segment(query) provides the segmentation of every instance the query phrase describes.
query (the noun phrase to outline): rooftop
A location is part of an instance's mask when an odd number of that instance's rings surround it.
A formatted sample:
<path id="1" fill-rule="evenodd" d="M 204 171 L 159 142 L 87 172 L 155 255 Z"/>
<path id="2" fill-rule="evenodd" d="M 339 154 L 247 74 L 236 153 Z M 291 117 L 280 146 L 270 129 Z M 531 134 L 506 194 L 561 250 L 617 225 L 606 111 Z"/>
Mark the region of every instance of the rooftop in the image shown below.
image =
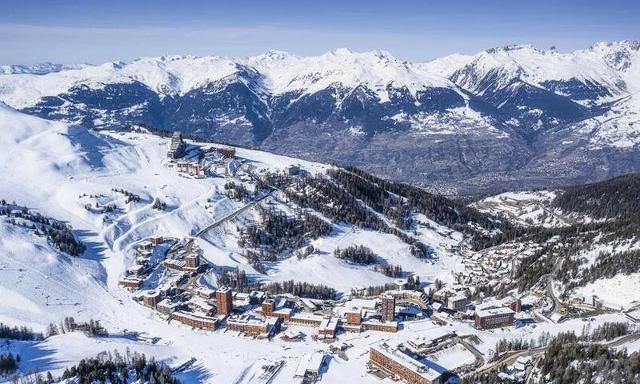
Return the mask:
<path id="1" fill-rule="evenodd" d="M 497 308 L 481 309 L 476 310 L 476 314 L 481 317 L 499 315 L 514 314 L 515 312 L 509 308 L 505 307 L 501 307 Z"/>
<path id="2" fill-rule="evenodd" d="M 418 360 L 396 348 L 393 348 L 384 343 L 371 346 L 370 348 L 382 354 L 429 381 L 433 381 L 437 379 L 441 376 L 441 373 L 430 367 L 420 360 Z"/>

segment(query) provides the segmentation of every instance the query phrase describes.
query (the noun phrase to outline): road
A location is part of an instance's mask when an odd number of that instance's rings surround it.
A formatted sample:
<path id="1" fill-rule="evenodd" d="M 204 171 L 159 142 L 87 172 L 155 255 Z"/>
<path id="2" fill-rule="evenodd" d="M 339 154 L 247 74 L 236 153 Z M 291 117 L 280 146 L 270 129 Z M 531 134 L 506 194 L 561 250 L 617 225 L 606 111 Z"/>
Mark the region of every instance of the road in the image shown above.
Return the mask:
<path id="1" fill-rule="evenodd" d="M 273 189 L 249 203 L 242 207 L 236 210 L 216 221 L 208 225 L 195 234 L 195 237 L 201 237 L 209 231 L 214 228 L 220 225 L 229 220 L 234 218 L 241 213 L 245 211 L 266 198 L 272 194 Z"/>
<path id="2" fill-rule="evenodd" d="M 526 356 L 530 356 L 534 357 L 543 354 L 548 347 L 539 347 L 526 350 L 509 353 L 497 360 L 484 366 L 474 372 L 474 374 L 483 373 L 501 365 L 509 365 L 516 361 L 519 357 Z M 632 334 L 619 337 L 619 338 L 606 342 L 591 342 L 594 344 L 600 344 L 607 347 L 617 347 L 630 342 L 640 339 L 640 334 Z"/>
<path id="3" fill-rule="evenodd" d="M 553 302 L 553 306 L 550 311 L 545 314 L 559 313 L 561 307 L 562 309 L 562 304 L 555 294 L 553 290 L 553 278 L 561 266 L 563 259 L 559 257 L 554 265 L 550 273 L 541 278 L 546 278 L 546 294 L 551 298 Z"/>

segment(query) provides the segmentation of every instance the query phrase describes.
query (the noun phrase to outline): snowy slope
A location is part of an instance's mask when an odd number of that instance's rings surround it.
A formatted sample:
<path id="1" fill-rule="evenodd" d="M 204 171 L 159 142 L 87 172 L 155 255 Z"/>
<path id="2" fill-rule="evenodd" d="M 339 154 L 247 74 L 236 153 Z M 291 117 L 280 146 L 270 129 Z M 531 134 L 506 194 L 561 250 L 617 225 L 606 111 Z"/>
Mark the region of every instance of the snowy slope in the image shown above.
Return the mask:
<path id="1" fill-rule="evenodd" d="M 133 243 L 153 234 L 180 238 L 189 235 L 242 206 L 240 202 L 230 200 L 223 193 L 224 178 L 210 178 L 202 180 L 184 178 L 164 165 L 168 140 L 146 134 L 128 133 L 94 133 L 85 129 L 22 114 L 3 106 L 0 110 L 0 126 L 4 132 L 2 145 L 10 150 L 0 154 L 4 182 L 0 195 L 9 201 L 15 201 L 72 224 L 84 242 L 97 243 L 89 252 L 89 257 L 100 261 L 97 266 L 107 271 L 95 277 L 102 285 L 114 286 L 129 261 L 120 257 L 109 257 L 102 252 L 118 254 L 126 252 Z M 290 259 L 273 266 L 267 276 L 257 277 L 281 281 L 291 279 L 327 284 L 347 293 L 353 286 L 380 284 L 393 280 L 378 272 L 362 270 L 337 259 L 331 254 L 336 247 L 366 244 L 390 263 L 403 265 L 405 271 L 414 271 L 426 279 L 447 276 L 450 264 L 456 264 L 455 258 L 443 257 L 436 266 L 419 260 L 409 254 L 409 246 L 391 235 L 381 235 L 375 232 L 356 230 L 350 226 L 337 227 L 330 236 L 318 240 L 313 244 L 320 250 L 319 255 L 300 261 Z M 203 242 L 202 246 L 216 265 L 233 267 L 239 266 L 255 276 L 255 271 L 245 262 L 237 245 L 236 223 L 228 223 L 225 231 L 212 231 L 209 240 L 213 245 Z M 292 164 L 299 164 L 311 173 L 323 172 L 327 166 L 253 150 L 238 149 L 238 154 L 260 169 L 281 170 Z M 462 238 L 442 236 L 428 229 L 417 238 L 433 246 L 437 253 L 446 256 L 445 244 L 457 244 Z M 119 214 L 97 214 L 85 209 L 85 204 L 117 205 Z M 111 188 L 121 188 L 141 196 L 141 201 L 125 203 L 123 197 Z M 152 209 L 153 202 L 157 197 L 169 205 L 167 212 Z M 255 212 L 250 210 L 238 220 L 256 220 Z M 285 211 L 290 208 L 270 197 L 267 204 L 275 204 Z M 343 277 L 353 274 L 353 282 Z M 92 199 L 88 195 L 101 196 Z"/>
<path id="2" fill-rule="evenodd" d="M 473 56 L 454 55 L 421 64 L 422 68 L 451 78 L 459 85 L 466 89 L 482 94 L 484 90 L 482 86 L 488 77 L 492 76 L 492 87 L 503 88 L 515 80 L 519 80 L 542 87 L 549 81 L 566 81 L 575 79 L 583 83 L 592 82 L 605 86 L 615 97 L 637 89 L 640 79 L 637 75 L 637 69 L 640 65 L 637 44 L 623 41 L 618 43 L 599 43 L 589 48 L 567 53 L 562 53 L 555 50 L 540 50 L 530 45 L 518 45 L 489 49 Z M 618 63 L 622 60 L 626 61 L 622 64 Z"/>
<path id="3" fill-rule="evenodd" d="M 208 56 L 204 57 L 184 56 L 166 56 L 151 58 L 140 58 L 129 63 L 115 62 L 48 73 L 44 75 L 16 74 L 0 77 L 0 94 L 3 101 L 16 108 L 32 106 L 43 96 L 58 95 L 79 84 L 99 87 L 103 84 L 109 84 L 139 82 L 161 94 L 180 95 L 237 73 L 245 66 L 256 70 L 263 76 L 271 94 L 275 95 L 298 90 L 308 95 L 336 84 L 348 89 L 363 84 L 376 91 L 382 100 L 388 100 L 386 86 L 392 84 L 397 87 L 407 87 L 412 93 L 428 87 L 456 87 L 448 80 L 438 75 L 415 69 L 413 64 L 402 61 L 383 51 L 358 53 L 345 49 L 338 49 L 322 55 L 313 57 L 301 57 L 278 51 L 270 51 L 262 55 L 241 59 Z"/>
<path id="4" fill-rule="evenodd" d="M 89 247 L 81 257 L 72 258 L 57 251 L 27 230 L 0 222 L 0 294 L 4 298 L 0 307 L 0 322 L 31 326 L 40 331 L 49 323 L 69 314 L 79 320 L 99 319 L 114 336 L 107 338 L 90 338 L 78 333 L 69 333 L 38 342 L 0 343 L 0 353 L 21 353 L 21 371 L 49 370 L 58 375 L 68 366 L 87 356 L 113 350 L 142 352 L 176 366 L 192 358 L 197 359 L 193 367 L 179 376 L 184 382 L 223 383 L 254 383 L 262 365 L 280 358 L 286 362 L 273 383 L 290 383 L 301 357 L 318 351 L 329 352 L 330 345 L 312 340 L 309 328 L 293 326 L 292 330 L 308 334 L 304 342 L 287 343 L 278 338 L 268 341 L 239 336 L 232 331 L 203 332 L 162 320 L 151 310 L 133 302 L 129 293 L 117 286 L 117 280 L 132 261 L 130 249 L 135 242 L 152 234 L 181 238 L 241 207 L 242 203 L 227 198 L 223 192 L 224 178 L 193 179 L 179 175 L 165 163 L 168 140 L 144 133 L 112 132 L 97 133 L 78 127 L 25 115 L 5 106 L 0 106 L 0 145 L 10 150 L 0 153 L 0 198 L 18 202 L 42 213 L 71 223 L 75 235 Z M 293 279 L 331 285 L 341 291 L 347 291 L 353 286 L 385 283 L 392 280 L 377 272 L 348 264 L 332 255 L 335 246 L 366 245 L 392 264 L 401 264 L 405 270 L 415 272 L 427 282 L 437 278 L 448 283 L 453 282 L 453 273 L 462 271 L 460 256 L 447 250 L 463 241 L 463 236 L 418 214 L 413 219 L 421 223 L 410 233 L 433 247 L 439 257 L 433 263 L 417 259 L 409 254 L 407 245 L 394 236 L 354 228 L 348 225 L 336 225 L 332 233 L 312 242 L 319 251 L 305 259 L 289 258 L 270 265 L 267 275 L 258 275 L 238 251 L 236 226 L 257 216 L 254 210 L 248 210 L 234 221 L 217 228 L 198 241 L 206 258 L 219 267 L 240 267 L 252 277 L 277 281 Z M 346 353 L 348 360 L 330 355 L 322 383 L 392 383 L 366 374 L 367 350 L 371 344 L 384 341 L 396 343 L 431 334 L 440 326 L 429 320 L 410 322 L 397 334 L 369 332 L 365 336 L 341 335 L 339 341 L 354 344 Z M 548 324 L 509 331 L 477 331 L 467 322 L 456 322 L 446 326 L 463 334 L 478 334 L 480 341 L 476 348 L 488 355 L 499 338 L 506 337 L 536 338 L 544 331 L 580 330 L 584 322 L 576 319 L 558 325 Z M 237 148 L 237 155 L 257 168 L 281 171 L 294 163 L 312 174 L 323 173 L 329 166 L 260 151 Z M 471 356 L 463 350 L 449 349 L 435 357 L 452 364 L 470 361 Z M 161 339 L 155 346 L 119 336 L 123 330 L 138 331 Z M 85 208 L 86 203 L 92 205 L 116 204 L 118 211 L 107 214 L 97 214 Z M 126 203 L 122 195 L 111 188 L 122 188 L 140 196 L 141 201 Z M 622 315 L 597 316 L 596 324 L 606 321 L 625 321 Z M 280 196 L 264 202 L 284 210 L 288 208 Z M 164 200 L 169 208 L 163 212 L 152 207 L 155 197 Z"/>
<path id="5" fill-rule="evenodd" d="M 1 146 L 11 148 L 0 155 L 2 178 L 0 196 L 9 201 L 14 200 L 44 214 L 69 222 L 74 227 L 74 234 L 89 247 L 81 257 L 71 257 L 56 250 L 30 230 L 0 221 L 0 294 L 5 298 L 0 306 L 0 323 L 28 325 L 42 331 L 50 322 L 58 322 L 67 315 L 79 320 L 98 319 L 113 333 L 129 330 L 143 331 L 162 339 L 156 347 L 118 337 L 94 340 L 75 333 L 58 336 L 45 341 L 3 344 L 0 352 L 20 353 L 23 357 L 22 370 L 50 370 L 57 374 L 83 357 L 114 349 L 145 352 L 176 366 L 194 356 L 198 359 L 197 367 L 185 373 L 188 382 L 249 382 L 266 358 L 284 358 L 287 364 L 276 382 L 290 382 L 301 354 L 329 348 L 310 340 L 292 347 L 281 342 L 269 343 L 222 333 L 205 333 L 161 321 L 151 311 L 133 302 L 128 292 L 117 285 L 117 281 L 132 261 L 128 251 L 133 243 L 152 234 L 181 238 L 240 207 L 240 203 L 228 199 L 222 192 L 223 178 L 193 179 L 180 176 L 164 164 L 169 140 L 142 133 L 99 133 L 22 114 L 6 106 L 0 106 Z M 459 261 L 443 249 L 460 241 L 459 234 L 439 234 L 447 229 L 432 223 L 434 230 L 426 227 L 416 230 L 420 239 L 433 245 L 441 258 L 436 264 L 418 260 L 409 254 L 408 246 L 393 236 L 342 226 L 329 236 L 317 240 L 318 254 L 301 261 L 288 259 L 272 266 L 268 274 L 258 278 L 275 281 L 292 279 L 327 284 L 345 292 L 355 285 L 381 284 L 393 280 L 377 272 L 347 264 L 331 255 L 335 246 L 345 247 L 352 244 L 367 244 L 390 263 L 399 264 L 429 280 L 438 277 L 447 282 Z M 243 216 L 236 221 L 214 231 L 199 241 L 207 258 L 220 267 L 238 267 L 253 275 L 257 275 L 240 255 L 234 233 Z M 238 149 L 237 154 L 257 167 L 277 171 L 296 163 L 311 173 L 324 172 L 327 166 L 254 150 Z M 367 383 L 373 378 L 362 375 L 366 357 L 354 357 L 349 362 L 334 362 L 326 380 L 339 383 L 346 378 Z M 97 214 L 84 207 L 96 203 L 117 205 L 116 213 Z M 113 188 L 123 188 L 140 196 L 142 201 L 127 203 Z M 155 211 L 151 206 L 156 196 L 167 202 L 169 210 Z M 273 199 L 269 204 L 283 204 Z M 256 214 L 248 211 L 245 218 Z"/>

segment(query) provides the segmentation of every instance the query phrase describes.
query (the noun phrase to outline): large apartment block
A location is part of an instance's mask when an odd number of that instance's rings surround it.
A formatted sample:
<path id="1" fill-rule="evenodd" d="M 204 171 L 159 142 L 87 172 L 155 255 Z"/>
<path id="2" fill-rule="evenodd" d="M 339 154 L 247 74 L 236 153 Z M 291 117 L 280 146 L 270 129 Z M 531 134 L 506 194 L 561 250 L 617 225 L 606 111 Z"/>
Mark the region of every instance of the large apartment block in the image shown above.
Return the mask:
<path id="1" fill-rule="evenodd" d="M 512 309 L 505 307 L 496 308 L 476 310 L 475 317 L 475 327 L 478 329 L 490 329 L 513 325 L 515 312 Z"/>
<path id="2" fill-rule="evenodd" d="M 441 373 L 428 366 L 423 362 L 398 349 L 390 347 L 386 344 L 379 344 L 370 347 L 370 362 L 383 371 L 409 384 L 440 384 L 442 379 Z"/>

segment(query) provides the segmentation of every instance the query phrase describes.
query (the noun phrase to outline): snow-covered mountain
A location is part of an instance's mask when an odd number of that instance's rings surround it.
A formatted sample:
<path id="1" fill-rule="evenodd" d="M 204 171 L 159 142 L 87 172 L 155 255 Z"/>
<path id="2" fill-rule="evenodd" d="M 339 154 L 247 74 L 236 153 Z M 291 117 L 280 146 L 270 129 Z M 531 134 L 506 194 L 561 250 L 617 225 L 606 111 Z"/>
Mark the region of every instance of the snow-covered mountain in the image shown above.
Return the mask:
<path id="1" fill-rule="evenodd" d="M 277 50 L 247 58 L 170 56 L 38 71 L 6 68 L 0 78 L 0 99 L 13 107 L 44 118 L 77 123 L 96 128 L 117 127 L 132 123 L 179 131 L 226 142 L 255 146 L 303 158 L 354 164 L 396 179 L 429 184 L 435 188 L 473 192 L 497 189 L 496 182 L 522 187 L 539 185 L 538 181 L 551 177 L 559 183 L 578 182 L 633 170 L 639 166 L 638 92 L 640 88 L 640 44 L 636 40 L 601 44 L 566 54 L 525 45 L 490 49 L 471 56 L 454 55 L 424 63 L 409 63 L 382 51 L 358 53 L 342 48 L 315 57 L 301 57 Z M 585 145 L 592 153 L 584 157 Z M 567 164 L 577 171 L 566 172 Z"/>

